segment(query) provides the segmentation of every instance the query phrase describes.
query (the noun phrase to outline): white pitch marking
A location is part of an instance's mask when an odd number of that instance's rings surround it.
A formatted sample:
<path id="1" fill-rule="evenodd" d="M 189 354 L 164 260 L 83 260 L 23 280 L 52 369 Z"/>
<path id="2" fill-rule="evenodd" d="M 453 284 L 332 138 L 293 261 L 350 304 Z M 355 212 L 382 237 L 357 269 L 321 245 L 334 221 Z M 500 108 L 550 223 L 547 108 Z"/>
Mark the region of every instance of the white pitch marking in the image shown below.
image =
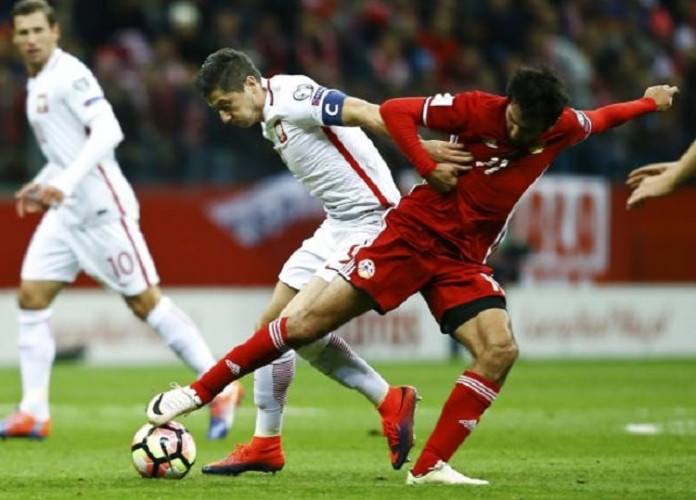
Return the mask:
<path id="1" fill-rule="evenodd" d="M 651 423 L 630 423 L 625 426 L 625 431 L 631 434 L 644 435 L 655 435 L 659 434 L 662 430 L 661 426 Z"/>

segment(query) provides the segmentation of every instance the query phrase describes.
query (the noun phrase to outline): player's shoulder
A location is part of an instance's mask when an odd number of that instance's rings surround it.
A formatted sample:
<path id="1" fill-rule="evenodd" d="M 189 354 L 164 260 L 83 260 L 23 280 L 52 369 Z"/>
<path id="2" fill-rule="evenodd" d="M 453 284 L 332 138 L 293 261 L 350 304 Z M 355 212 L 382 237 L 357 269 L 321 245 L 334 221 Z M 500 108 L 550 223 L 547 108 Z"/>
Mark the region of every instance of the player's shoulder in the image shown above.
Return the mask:
<path id="1" fill-rule="evenodd" d="M 507 106 L 508 102 L 508 98 L 500 95 L 493 94 L 478 90 L 462 92 L 457 95 L 459 100 L 465 100 L 476 109 L 486 110 L 495 109 Z"/>
<path id="2" fill-rule="evenodd" d="M 591 122 L 588 116 L 582 111 L 569 107 L 565 107 L 555 127 L 559 132 L 574 132 L 582 129 L 588 135 L 591 131 Z"/>
<path id="3" fill-rule="evenodd" d="M 266 120 L 270 117 L 282 117 L 287 120 L 292 121 L 305 119 L 320 102 L 320 95 L 325 89 L 312 79 L 303 75 L 286 75 L 282 74 L 268 78 L 267 87 L 270 93 L 269 107 L 267 111 Z"/>
<path id="4" fill-rule="evenodd" d="M 87 75 L 92 76 L 92 72 L 86 64 L 76 57 L 68 52 L 62 51 L 57 61 L 55 70 L 63 74 L 76 77 L 79 76 L 83 76 Z"/>
<path id="5" fill-rule="evenodd" d="M 281 74 L 268 78 L 267 83 L 270 91 L 285 99 L 286 98 L 297 101 L 301 101 L 308 98 L 316 91 L 319 86 L 316 82 L 309 77 L 304 75 L 298 75 Z"/>

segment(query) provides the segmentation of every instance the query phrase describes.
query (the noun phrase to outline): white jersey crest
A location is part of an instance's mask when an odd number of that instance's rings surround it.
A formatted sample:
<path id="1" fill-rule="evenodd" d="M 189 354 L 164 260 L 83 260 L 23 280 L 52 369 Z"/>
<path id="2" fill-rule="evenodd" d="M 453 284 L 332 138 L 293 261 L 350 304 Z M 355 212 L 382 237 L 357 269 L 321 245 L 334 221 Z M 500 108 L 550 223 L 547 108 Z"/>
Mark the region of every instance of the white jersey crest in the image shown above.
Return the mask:
<path id="1" fill-rule="evenodd" d="M 308 77 L 301 75 L 278 75 L 262 82 L 268 91 L 264 108 L 263 135 L 274 144 L 275 149 L 293 174 L 311 193 L 321 201 L 328 216 L 338 220 L 352 220 L 384 211 L 398 202 L 399 194 L 388 167 L 372 142 L 360 128 L 327 125 L 339 118 L 340 107 L 336 102 L 337 91 L 323 87 Z"/>
<path id="2" fill-rule="evenodd" d="M 26 110 L 28 119 L 38 143 L 51 168 L 58 174 L 69 168 L 82 149 L 90 132 L 88 123 L 100 113 L 114 113 L 93 73 L 81 62 L 73 56 L 57 48 L 41 71 L 27 81 L 27 93 Z M 72 194 L 56 209 L 63 221 L 69 224 L 93 224 L 125 216 L 138 218 L 138 205 L 132 189 L 122 174 L 112 151 L 90 170 L 77 186 Z M 40 181 L 45 182 L 56 176 L 42 176 Z"/>

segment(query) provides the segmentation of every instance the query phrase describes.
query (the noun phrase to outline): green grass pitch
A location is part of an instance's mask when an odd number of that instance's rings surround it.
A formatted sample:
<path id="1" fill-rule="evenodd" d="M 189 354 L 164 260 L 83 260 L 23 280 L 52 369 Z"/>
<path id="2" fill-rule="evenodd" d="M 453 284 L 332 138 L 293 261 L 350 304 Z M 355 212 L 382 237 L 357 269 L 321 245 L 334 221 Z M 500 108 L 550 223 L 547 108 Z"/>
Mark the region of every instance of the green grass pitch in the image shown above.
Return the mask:
<path id="1" fill-rule="evenodd" d="M 181 481 L 140 479 L 131 465 L 129 448 L 132 435 L 144 422 L 144 406 L 153 394 L 167 388 L 170 381 L 189 383 L 192 375 L 181 367 L 107 368 L 57 365 L 52 380 L 53 435 L 43 443 L 20 440 L 0 441 L 0 498 L 196 499 L 315 498 L 335 499 L 432 498 L 539 499 L 696 499 L 696 360 L 603 361 L 522 361 L 513 369 L 505 388 L 472 437 L 450 462 L 463 473 L 491 480 L 491 487 L 404 486 L 406 470 L 392 471 L 376 412 L 358 395 L 324 378 L 304 363 L 298 363 L 298 374 L 290 392 L 284 439 L 287 464 L 277 476 L 249 473 L 236 477 L 211 477 L 200 474 L 201 465 L 224 456 L 234 443 L 246 441 L 253 429 L 254 415 L 250 377 L 244 380 L 249 394 L 238 411 L 236 425 L 226 442 L 206 442 L 207 411 L 203 410 L 180 420 L 194 433 L 198 446 L 198 461 L 189 475 Z M 423 398 L 417 410 L 415 459 L 437 417 L 441 405 L 464 366 L 463 362 L 382 364 L 376 365 L 390 382 L 416 385 Z M 15 368 L 0 369 L 0 411 L 11 412 L 19 397 L 19 374 Z M 642 428 L 651 433 L 627 433 L 627 424 L 651 424 Z"/>

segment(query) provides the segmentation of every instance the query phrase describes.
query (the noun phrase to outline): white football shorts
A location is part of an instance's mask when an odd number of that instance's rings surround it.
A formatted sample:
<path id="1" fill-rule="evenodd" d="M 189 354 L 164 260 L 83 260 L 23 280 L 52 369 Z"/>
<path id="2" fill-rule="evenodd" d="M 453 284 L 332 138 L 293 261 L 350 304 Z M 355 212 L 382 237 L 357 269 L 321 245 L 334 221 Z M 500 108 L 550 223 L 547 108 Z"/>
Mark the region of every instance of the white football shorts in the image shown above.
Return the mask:
<path id="1" fill-rule="evenodd" d="M 124 218 L 91 226 L 72 226 L 64 224 L 52 209 L 43 218 L 33 235 L 23 261 L 20 277 L 25 280 L 73 282 L 81 270 L 109 288 L 125 296 L 137 296 L 151 286 L 158 284 L 159 280 L 155 266 L 142 234 L 137 220 Z"/>
<path id="2" fill-rule="evenodd" d="M 334 219 L 327 219 L 321 224 L 310 238 L 304 240 L 300 248 L 295 251 L 285 263 L 278 277 L 280 281 L 297 290 L 301 290 L 314 275 L 329 283 L 344 265 L 360 247 L 370 243 L 379 233 L 383 228 L 381 216 L 374 216 L 365 221 L 338 221 Z"/>

